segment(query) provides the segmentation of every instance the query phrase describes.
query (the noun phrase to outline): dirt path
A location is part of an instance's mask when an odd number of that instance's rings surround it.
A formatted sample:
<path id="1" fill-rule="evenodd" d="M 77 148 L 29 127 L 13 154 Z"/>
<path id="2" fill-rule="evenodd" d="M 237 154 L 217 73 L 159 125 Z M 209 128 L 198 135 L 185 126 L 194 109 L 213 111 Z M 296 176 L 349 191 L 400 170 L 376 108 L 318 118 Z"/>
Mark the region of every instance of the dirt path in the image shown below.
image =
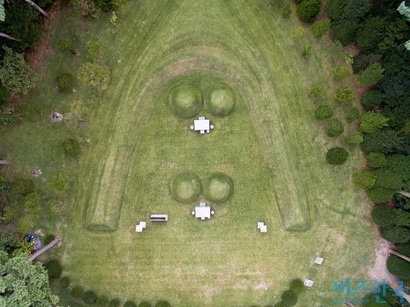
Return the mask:
<path id="1" fill-rule="evenodd" d="M 394 247 L 394 244 L 381 238 L 379 238 L 376 250 L 375 251 L 375 262 L 373 267 L 370 267 L 368 273 L 370 278 L 374 280 L 380 281 L 385 278 L 387 283 L 392 287 L 398 286 L 392 282 L 398 279 L 398 278 L 391 274 L 387 269 L 386 262 L 390 254 L 389 249 Z M 402 292 L 403 297 L 410 303 L 410 295 Z"/>

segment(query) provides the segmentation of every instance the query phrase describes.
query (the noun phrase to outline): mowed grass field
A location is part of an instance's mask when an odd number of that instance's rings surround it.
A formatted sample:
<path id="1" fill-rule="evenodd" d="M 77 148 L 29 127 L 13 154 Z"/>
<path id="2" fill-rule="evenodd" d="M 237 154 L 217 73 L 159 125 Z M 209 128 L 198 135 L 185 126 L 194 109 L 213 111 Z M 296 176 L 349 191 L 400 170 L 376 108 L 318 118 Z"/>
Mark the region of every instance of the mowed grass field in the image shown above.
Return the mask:
<path id="1" fill-rule="evenodd" d="M 127 9 L 117 12 L 118 20 L 114 27 L 107 16 L 92 22 L 80 22 L 63 16 L 53 38 L 56 43 L 60 38 L 71 39 L 84 54 L 74 59 L 56 50 L 51 56 L 48 73 L 44 76 L 33 103 L 41 112 L 42 120 L 17 126 L 1 137 L 0 146 L 19 168 L 14 171 L 21 174 L 35 166 L 42 168 L 46 181 L 56 169 L 68 168 L 74 179 L 70 207 L 56 230 L 62 237 L 63 245 L 57 252 L 62 258 L 65 272 L 74 283 L 108 296 L 155 302 L 163 298 L 176 306 L 239 306 L 276 304 L 292 278 L 315 279 L 315 286 L 300 297 L 300 306 L 330 306 L 335 298 L 345 296 L 333 293 L 333 282 L 347 278 L 364 279 L 374 257 L 375 236 L 366 199 L 350 182 L 351 173 L 359 169 L 364 161 L 358 149 L 351 149 L 348 163 L 336 168 L 325 163 L 325 154 L 328 148 L 341 145 L 341 139 L 328 139 L 313 116 L 314 105 L 308 95 L 311 84 L 321 82 L 327 86 L 329 98 L 337 86 L 330 81 L 329 71 L 344 60 L 327 39 L 317 43 L 307 35 L 295 40 L 296 20 L 283 20 L 268 1 L 229 1 L 223 0 L 191 1 L 147 1 L 132 2 Z M 236 102 L 234 111 L 226 117 L 213 117 L 203 108 L 199 115 L 209 117 L 216 128 L 209 134 L 200 135 L 188 129 L 193 120 L 176 117 L 169 106 L 169 96 L 176 85 L 192 85 L 203 92 L 223 82 L 235 91 Z M 208 221 L 197 220 L 190 214 L 197 202 L 206 200 L 203 191 L 196 203 L 180 204 L 172 198 L 170 185 L 173 178 L 182 171 L 197 174 L 203 184 L 209 174 L 221 171 L 233 179 L 234 196 L 223 204 L 211 204 L 216 214 Z M 91 39 L 105 46 L 105 58 L 111 70 L 110 88 L 103 94 L 79 87 L 75 94 L 63 95 L 52 90 L 55 76 L 64 71 L 75 72 L 85 55 L 85 46 Z M 82 155 L 77 162 L 64 158 L 58 143 L 62 137 L 74 136 L 82 141 Z M 135 224 L 142 220 L 148 221 L 151 213 L 165 213 L 169 215 L 168 223 L 149 223 L 143 233 L 135 233 Z M 56 109 L 69 116 L 62 125 L 52 125 L 47 115 Z M 91 231 L 86 228 L 91 220 L 100 225 L 109 224 L 112 232 Z M 314 45 L 313 55 L 307 60 L 300 56 L 303 45 Z M 268 233 L 260 234 L 255 226 L 259 220 L 268 225 Z M 313 266 L 313 260 L 319 254 L 326 259 L 322 266 Z"/>

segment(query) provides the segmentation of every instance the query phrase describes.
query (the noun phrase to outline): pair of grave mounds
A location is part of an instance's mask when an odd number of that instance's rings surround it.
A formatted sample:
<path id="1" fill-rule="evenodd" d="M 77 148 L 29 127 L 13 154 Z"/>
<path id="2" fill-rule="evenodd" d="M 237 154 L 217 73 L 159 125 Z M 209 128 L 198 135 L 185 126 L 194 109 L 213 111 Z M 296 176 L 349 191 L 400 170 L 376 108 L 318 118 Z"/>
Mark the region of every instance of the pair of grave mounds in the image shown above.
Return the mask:
<path id="1" fill-rule="evenodd" d="M 182 172 L 174 177 L 171 183 L 170 188 L 173 198 L 180 203 L 191 203 L 195 202 L 204 190 L 206 200 L 215 203 L 223 203 L 230 199 L 234 190 L 234 185 L 232 179 L 226 174 L 219 172 L 211 173 L 204 181 L 204 186 L 202 187 L 200 178 L 195 174 L 191 172 Z"/>
<path id="2" fill-rule="evenodd" d="M 203 93 L 197 88 L 191 85 L 180 85 L 173 90 L 169 96 L 169 103 L 170 107 L 176 116 L 183 118 L 190 118 L 198 116 L 204 105 L 207 112 L 217 117 L 223 117 L 228 115 L 235 109 L 235 94 L 231 88 L 224 84 L 218 84 L 207 87 Z"/>

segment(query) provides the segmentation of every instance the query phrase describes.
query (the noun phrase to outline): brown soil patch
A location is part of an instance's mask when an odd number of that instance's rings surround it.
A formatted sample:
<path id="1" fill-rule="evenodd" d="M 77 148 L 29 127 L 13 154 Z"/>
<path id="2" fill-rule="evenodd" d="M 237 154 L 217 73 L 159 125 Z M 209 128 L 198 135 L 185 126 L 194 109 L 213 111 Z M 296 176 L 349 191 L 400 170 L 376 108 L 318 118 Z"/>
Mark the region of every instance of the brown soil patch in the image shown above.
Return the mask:
<path id="1" fill-rule="evenodd" d="M 52 50 L 51 42 L 52 38 L 53 31 L 60 15 L 61 4 L 59 0 L 57 0 L 50 9 L 48 13 L 48 17 L 44 21 L 44 30 L 41 37 L 39 41 L 31 50 L 26 53 L 27 62 L 32 69 L 42 74 L 44 73 L 46 66 L 46 61 Z"/>

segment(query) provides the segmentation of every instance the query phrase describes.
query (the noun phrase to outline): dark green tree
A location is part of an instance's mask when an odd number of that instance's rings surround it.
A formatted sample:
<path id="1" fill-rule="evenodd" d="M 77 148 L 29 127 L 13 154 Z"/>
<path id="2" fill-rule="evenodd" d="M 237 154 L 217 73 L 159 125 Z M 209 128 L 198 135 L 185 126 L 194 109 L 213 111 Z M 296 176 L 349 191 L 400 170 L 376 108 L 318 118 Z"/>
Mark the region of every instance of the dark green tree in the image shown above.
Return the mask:
<path id="1" fill-rule="evenodd" d="M 0 175 L 0 196 L 2 196 L 6 194 L 10 187 L 10 185 L 4 177 Z"/>
<path id="2" fill-rule="evenodd" d="M 342 19 L 346 21 L 344 22 L 348 22 L 355 19 L 362 18 L 368 13 L 371 7 L 369 1 L 367 0 L 346 0 L 346 4 L 343 10 L 343 12 L 341 18 Z"/>
<path id="3" fill-rule="evenodd" d="M 9 90 L 13 94 L 21 93 L 26 94 L 28 90 L 34 87 L 38 78 L 37 74 L 30 68 L 24 58 L 23 54 L 16 53 L 10 48 L 3 46 L 5 53 L 3 60 L 0 63 L 0 80 L 3 86 Z"/>
<path id="4" fill-rule="evenodd" d="M 83 299 L 84 303 L 88 304 L 89 305 L 95 304 L 97 300 L 97 298 L 96 294 L 92 291 L 88 291 L 83 294 Z"/>
<path id="5" fill-rule="evenodd" d="M 356 34 L 358 30 L 359 26 L 359 21 L 360 20 L 357 19 L 353 20 L 348 21 L 350 22 L 339 21 L 335 22 L 333 26 L 332 27 L 332 31 L 333 39 L 338 41 L 344 46 L 345 46 L 351 43 L 355 43 L 356 38 Z"/>
<path id="6" fill-rule="evenodd" d="M 375 90 L 371 90 L 367 92 L 364 95 L 361 103 L 363 107 L 367 110 L 372 110 L 376 107 L 380 105 L 385 97 L 385 95 L 379 91 Z"/>
<path id="7" fill-rule="evenodd" d="M 395 226 L 395 210 L 384 205 L 375 205 L 373 209 L 371 215 L 372 218 L 377 225 L 384 229 L 387 229 L 392 227 Z"/>
<path id="8" fill-rule="evenodd" d="M 295 306 L 297 303 L 298 299 L 298 295 L 294 292 L 291 290 L 285 290 L 282 294 L 281 298 L 283 303 L 287 306 Z"/>
<path id="9" fill-rule="evenodd" d="M 371 17 L 366 20 L 363 27 L 357 33 L 356 41 L 358 46 L 363 49 L 374 52 L 378 50 L 378 45 L 380 41 L 382 41 L 385 35 L 386 27 L 388 26 L 388 22 L 386 19 L 379 16 L 374 16 L 376 17 Z"/>
<path id="10" fill-rule="evenodd" d="M 403 182 L 401 176 L 390 169 L 388 168 L 379 168 L 373 171 L 376 177 L 376 181 L 375 186 L 386 188 L 386 189 L 397 190 L 403 187 Z"/>
<path id="11" fill-rule="evenodd" d="M 382 153 L 375 152 L 371 152 L 368 156 L 368 160 L 370 167 L 375 168 L 385 167 L 388 165 L 388 161 L 384 154 Z"/>
<path id="12" fill-rule="evenodd" d="M 346 0 L 329 0 L 325 2 L 325 7 L 324 7 L 326 15 L 332 20 L 340 19 L 341 15 L 342 16 L 344 8 L 346 4 Z"/>
<path id="13" fill-rule="evenodd" d="M 398 277 L 406 280 L 410 279 L 410 263 L 394 255 L 390 255 L 390 256 L 387 261 L 387 267 L 390 273 Z"/>
<path id="14" fill-rule="evenodd" d="M 394 172 L 400 175 L 404 181 L 410 180 L 410 155 L 404 156 L 406 155 L 397 154 L 393 154 L 395 155 L 392 155 L 387 158 L 388 162 L 388 167 Z"/>
<path id="15" fill-rule="evenodd" d="M 401 136 L 399 131 L 395 131 L 390 129 L 382 129 L 370 134 L 365 134 L 364 139 L 362 144 L 362 148 L 367 152 L 380 152 L 385 154 L 396 151 L 403 147 L 404 138 Z"/>
<path id="16" fill-rule="evenodd" d="M 387 189 L 382 187 L 373 187 L 367 191 L 368 193 L 368 195 L 371 201 L 375 203 L 382 203 L 387 202 L 391 200 L 394 194 L 394 190 Z"/>
<path id="17" fill-rule="evenodd" d="M 297 6 L 297 10 L 296 11 L 297 15 L 302 22 L 309 23 L 313 22 L 320 11 L 322 3 L 320 0 L 304 0 L 302 3 Z"/>
<path id="18" fill-rule="evenodd" d="M 394 226 L 393 227 L 386 229 L 381 232 L 381 236 L 385 239 L 394 243 L 405 243 L 409 241 L 410 239 L 410 230 L 404 227 Z"/>

